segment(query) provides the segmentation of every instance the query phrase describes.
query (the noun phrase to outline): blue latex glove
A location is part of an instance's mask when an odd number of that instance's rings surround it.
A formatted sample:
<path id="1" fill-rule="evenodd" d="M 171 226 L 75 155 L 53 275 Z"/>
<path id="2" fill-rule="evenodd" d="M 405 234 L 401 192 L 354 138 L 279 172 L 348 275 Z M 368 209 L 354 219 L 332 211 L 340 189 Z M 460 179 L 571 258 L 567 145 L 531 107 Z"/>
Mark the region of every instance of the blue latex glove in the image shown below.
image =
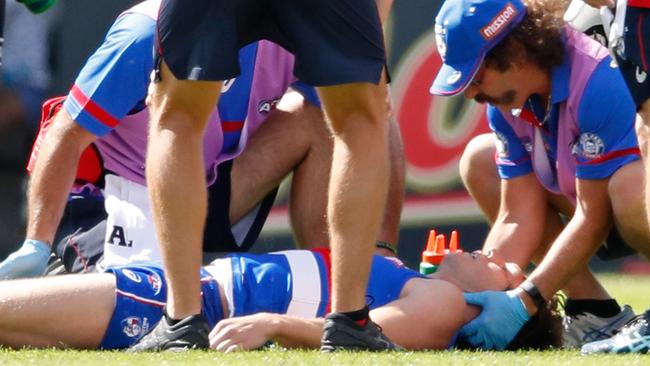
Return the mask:
<path id="1" fill-rule="evenodd" d="M 460 332 L 460 336 L 464 337 L 472 346 L 479 347 L 483 349 L 491 349 L 502 350 L 506 348 L 530 317 L 521 300 L 517 294 L 513 291 L 504 292 L 498 291 L 488 291 L 477 293 L 464 293 L 465 299 L 468 304 L 480 306 L 482 310 L 479 316 L 461 328 Z"/>
<path id="2" fill-rule="evenodd" d="M 27 239 L 19 249 L 7 257 L 0 265 L 0 279 L 10 279 L 42 276 L 46 269 L 51 250 L 50 246 L 44 242 L 36 240 Z"/>

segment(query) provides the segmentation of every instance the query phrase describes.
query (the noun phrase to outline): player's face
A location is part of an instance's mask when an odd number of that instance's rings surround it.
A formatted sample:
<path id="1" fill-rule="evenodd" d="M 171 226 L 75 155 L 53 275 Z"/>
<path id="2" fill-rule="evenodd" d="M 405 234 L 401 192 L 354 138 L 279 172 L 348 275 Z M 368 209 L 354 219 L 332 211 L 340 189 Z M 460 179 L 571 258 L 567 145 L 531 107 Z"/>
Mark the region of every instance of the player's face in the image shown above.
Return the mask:
<path id="1" fill-rule="evenodd" d="M 451 281 L 461 289 L 466 292 L 476 292 L 490 290 L 504 290 L 513 288 L 520 284 L 524 279 L 523 271 L 514 263 L 506 263 L 496 252 L 491 251 L 486 254 L 479 251 L 468 253 L 456 253 L 447 255 L 439 267 L 437 274 Z"/>
<path id="2" fill-rule="evenodd" d="M 530 93 L 526 89 L 526 81 L 521 68 L 514 65 L 504 72 L 482 65 L 468 87 L 464 92 L 464 96 L 479 103 L 488 103 L 498 108 L 504 112 L 509 113 L 514 109 L 518 109 L 522 107 Z"/>

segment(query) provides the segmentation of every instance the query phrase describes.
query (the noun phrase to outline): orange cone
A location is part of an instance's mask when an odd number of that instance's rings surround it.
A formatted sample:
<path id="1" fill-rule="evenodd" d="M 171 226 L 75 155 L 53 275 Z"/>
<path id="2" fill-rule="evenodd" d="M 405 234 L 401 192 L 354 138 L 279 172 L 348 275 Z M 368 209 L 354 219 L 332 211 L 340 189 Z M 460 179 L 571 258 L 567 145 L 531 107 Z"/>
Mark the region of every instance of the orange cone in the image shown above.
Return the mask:
<path id="1" fill-rule="evenodd" d="M 451 236 L 449 244 L 449 253 L 462 252 L 462 250 L 459 246 L 458 233 L 456 230 L 452 230 Z"/>

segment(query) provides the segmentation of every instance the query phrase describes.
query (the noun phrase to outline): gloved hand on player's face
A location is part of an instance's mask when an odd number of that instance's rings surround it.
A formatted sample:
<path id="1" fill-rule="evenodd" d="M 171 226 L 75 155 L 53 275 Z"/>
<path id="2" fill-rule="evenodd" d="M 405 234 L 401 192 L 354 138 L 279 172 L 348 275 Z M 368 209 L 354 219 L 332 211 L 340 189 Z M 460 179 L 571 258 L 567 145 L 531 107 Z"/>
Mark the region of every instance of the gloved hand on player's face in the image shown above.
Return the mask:
<path id="1" fill-rule="evenodd" d="M 57 0 L 16 0 L 19 2 L 24 4 L 32 13 L 37 14 L 41 13 L 45 11 L 51 7 L 55 2 Z"/>
<path id="2" fill-rule="evenodd" d="M 7 257 L 0 265 L 0 280 L 43 276 L 46 269 L 51 250 L 50 246 L 43 242 L 36 240 L 27 239 L 19 249 Z"/>
<path id="3" fill-rule="evenodd" d="M 514 291 L 503 292 L 497 291 L 489 291 L 477 293 L 464 293 L 465 300 L 468 304 L 480 306 L 482 310 L 479 316 L 461 328 L 459 336 L 464 338 L 470 345 L 484 349 L 490 349 L 503 350 L 514 338 L 530 317 L 519 297 Z"/>

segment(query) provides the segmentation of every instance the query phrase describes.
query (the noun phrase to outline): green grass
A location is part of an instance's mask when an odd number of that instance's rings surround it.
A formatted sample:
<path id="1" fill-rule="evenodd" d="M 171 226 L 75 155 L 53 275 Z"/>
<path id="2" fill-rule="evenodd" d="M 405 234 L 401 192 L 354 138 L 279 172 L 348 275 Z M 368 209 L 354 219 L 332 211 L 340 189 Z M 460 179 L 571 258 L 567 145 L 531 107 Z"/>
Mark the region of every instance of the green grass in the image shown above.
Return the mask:
<path id="1" fill-rule="evenodd" d="M 487 365 L 503 366 L 508 365 L 546 366 L 557 365 L 602 365 L 613 366 L 650 365 L 650 355 L 632 355 L 582 356 L 576 351 L 518 352 L 466 352 L 452 351 L 390 353 L 392 354 L 354 353 L 321 354 L 315 351 L 286 351 L 277 349 L 272 350 L 227 354 L 197 351 L 182 353 L 129 354 L 121 352 L 67 351 L 45 350 L 0 350 L 0 365 L 59 365 L 63 366 L 84 365 L 138 366 L 179 365 L 284 365 L 353 365 L 357 366 L 368 365 Z M 608 290 L 623 304 L 629 304 L 638 312 L 645 310 L 650 304 L 650 276 L 624 276 L 613 274 L 599 275 Z"/>

